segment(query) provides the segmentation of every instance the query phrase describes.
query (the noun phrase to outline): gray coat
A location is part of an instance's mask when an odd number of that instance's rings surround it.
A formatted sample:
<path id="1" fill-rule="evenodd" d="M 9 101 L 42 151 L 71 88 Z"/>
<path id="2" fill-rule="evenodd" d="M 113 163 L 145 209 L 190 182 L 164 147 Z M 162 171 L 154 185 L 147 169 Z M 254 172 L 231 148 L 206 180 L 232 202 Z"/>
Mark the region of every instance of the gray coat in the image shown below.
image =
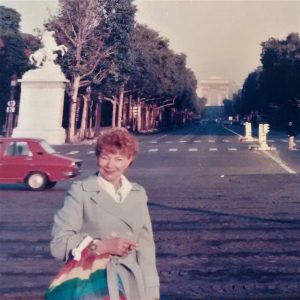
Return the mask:
<path id="1" fill-rule="evenodd" d="M 54 257 L 66 260 L 71 250 L 79 244 L 85 235 L 89 235 L 93 238 L 108 239 L 114 237 L 121 237 L 130 239 L 136 241 L 139 245 L 138 249 L 125 257 L 113 256 L 107 268 L 108 276 L 108 283 L 111 299 L 118 298 L 116 284 L 117 272 L 121 276 L 128 300 L 139 300 L 155 298 L 159 298 L 159 279 L 156 267 L 155 248 L 150 217 L 147 204 L 147 196 L 144 188 L 137 184 L 132 183 L 133 187 L 123 203 L 118 204 L 99 186 L 96 174 L 81 181 L 74 182 L 67 194 L 62 208 L 58 210 L 54 217 L 54 224 L 52 230 L 52 240 L 50 244 L 51 253 Z"/>

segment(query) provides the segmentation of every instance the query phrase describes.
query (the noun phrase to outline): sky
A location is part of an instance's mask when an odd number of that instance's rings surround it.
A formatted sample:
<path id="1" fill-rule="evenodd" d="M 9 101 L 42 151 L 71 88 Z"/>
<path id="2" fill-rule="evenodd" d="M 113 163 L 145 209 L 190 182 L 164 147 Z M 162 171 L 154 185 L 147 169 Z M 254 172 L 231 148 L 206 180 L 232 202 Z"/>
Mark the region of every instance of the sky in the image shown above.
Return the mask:
<path id="1" fill-rule="evenodd" d="M 279 39 L 285 39 L 290 32 L 300 32 L 300 0 L 288 0 L 278 1 L 267 0 L 263 1 L 247 0 L 234 0 L 230 1 L 224 0 L 212 1 L 194 0 L 135 0 L 137 8 L 136 20 L 159 32 L 161 36 L 169 40 L 171 49 L 178 53 L 184 53 L 187 57 L 187 65 L 195 74 L 198 82 L 212 76 L 218 76 L 235 83 L 241 86 L 249 73 L 256 69 L 260 64 L 261 42 L 265 41 L 272 37 Z M 21 31 L 32 34 L 35 27 L 42 27 L 43 22 L 48 16 L 47 7 L 54 13 L 57 8 L 57 0 L 0 0 L 0 5 L 16 9 L 22 16 Z"/>

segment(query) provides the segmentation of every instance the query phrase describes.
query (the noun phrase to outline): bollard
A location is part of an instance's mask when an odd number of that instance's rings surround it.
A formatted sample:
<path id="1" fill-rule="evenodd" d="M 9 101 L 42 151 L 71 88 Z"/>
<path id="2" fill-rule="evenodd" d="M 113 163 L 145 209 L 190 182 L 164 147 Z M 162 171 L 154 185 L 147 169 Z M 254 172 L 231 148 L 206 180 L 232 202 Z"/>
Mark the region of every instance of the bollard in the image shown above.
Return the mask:
<path id="1" fill-rule="evenodd" d="M 249 122 L 245 122 L 244 127 L 245 125 L 245 136 L 240 138 L 240 141 L 245 142 L 250 142 L 255 140 L 252 136 L 252 124 Z"/>
<path id="2" fill-rule="evenodd" d="M 259 136 L 258 141 L 259 145 L 255 145 L 249 146 L 249 149 L 252 150 L 275 150 L 277 149 L 272 146 L 269 146 L 267 143 L 267 134 L 269 133 L 270 129 L 270 125 L 268 124 L 259 124 Z"/>

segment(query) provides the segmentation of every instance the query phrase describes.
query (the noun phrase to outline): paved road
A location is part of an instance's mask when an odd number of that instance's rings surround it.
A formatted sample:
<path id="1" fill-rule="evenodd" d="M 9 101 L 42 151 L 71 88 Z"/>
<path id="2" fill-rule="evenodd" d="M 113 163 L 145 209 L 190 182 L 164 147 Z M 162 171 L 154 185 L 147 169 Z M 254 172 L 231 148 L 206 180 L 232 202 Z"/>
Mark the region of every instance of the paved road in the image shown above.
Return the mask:
<path id="1" fill-rule="evenodd" d="M 261 151 L 250 151 L 247 144 L 238 142 L 238 136 L 216 124 L 208 124 L 204 126 L 190 126 L 169 132 L 154 135 L 138 136 L 140 143 L 140 154 L 127 175 L 131 179 L 144 185 L 148 192 L 157 248 L 158 266 L 160 272 L 162 299 L 300 299 L 300 243 L 299 152 L 288 152 L 280 135 L 276 145 L 279 149 L 270 155 L 280 158 L 280 163 Z M 2 185 L 0 201 L 0 262 L 1 268 L 0 299 L 41 299 L 46 286 L 61 264 L 49 256 L 48 244 L 52 217 L 57 208 L 61 205 L 63 196 L 71 182 L 59 183 L 54 190 L 43 192 L 26 192 L 22 186 L 9 187 Z M 94 159 L 91 146 L 85 145 L 57 147 L 58 151 L 77 157 L 81 157 L 84 161 L 83 177 L 95 170 Z M 296 174 L 289 173 L 285 165 L 294 170 Z M 292 162 L 291 166 L 286 158 Z"/>

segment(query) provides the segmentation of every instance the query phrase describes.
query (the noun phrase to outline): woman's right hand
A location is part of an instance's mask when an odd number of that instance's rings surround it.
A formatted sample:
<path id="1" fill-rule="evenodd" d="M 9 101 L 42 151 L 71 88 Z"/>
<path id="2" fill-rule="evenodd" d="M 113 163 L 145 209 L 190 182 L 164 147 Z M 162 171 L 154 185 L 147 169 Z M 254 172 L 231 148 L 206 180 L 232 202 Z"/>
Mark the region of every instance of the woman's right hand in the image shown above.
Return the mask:
<path id="1" fill-rule="evenodd" d="M 97 248 L 96 252 L 100 254 L 108 254 L 120 256 L 124 256 L 128 255 L 131 251 L 137 249 L 138 245 L 136 242 L 123 238 L 111 238 L 113 239 L 99 240 L 94 241 L 94 244 L 96 244 Z"/>

